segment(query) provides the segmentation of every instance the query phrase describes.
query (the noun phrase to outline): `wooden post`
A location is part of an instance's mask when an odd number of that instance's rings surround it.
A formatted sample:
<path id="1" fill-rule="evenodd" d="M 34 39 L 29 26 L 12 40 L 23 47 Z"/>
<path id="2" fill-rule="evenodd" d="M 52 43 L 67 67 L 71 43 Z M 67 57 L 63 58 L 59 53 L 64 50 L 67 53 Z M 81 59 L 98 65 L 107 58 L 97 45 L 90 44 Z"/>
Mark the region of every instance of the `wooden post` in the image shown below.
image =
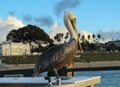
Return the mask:
<path id="1" fill-rule="evenodd" d="M 67 65 L 67 68 L 74 68 L 74 62 L 73 61 L 71 62 Z M 70 72 L 69 73 L 68 71 L 67 76 L 74 76 L 74 71 Z"/>

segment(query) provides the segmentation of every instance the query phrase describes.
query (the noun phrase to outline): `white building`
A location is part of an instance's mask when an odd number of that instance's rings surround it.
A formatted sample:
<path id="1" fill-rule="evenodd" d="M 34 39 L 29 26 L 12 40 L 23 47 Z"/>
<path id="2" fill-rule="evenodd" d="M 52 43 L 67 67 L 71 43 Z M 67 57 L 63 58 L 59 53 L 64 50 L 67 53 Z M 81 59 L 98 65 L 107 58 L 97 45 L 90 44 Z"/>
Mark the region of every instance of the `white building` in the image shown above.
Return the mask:
<path id="1" fill-rule="evenodd" d="M 24 55 L 30 55 L 30 45 L 29 44 L 17 43 L 10 42 L 8 43 L 2 43 L 1 47 L 2 55 L 3 56 L 11 56 Z"/>

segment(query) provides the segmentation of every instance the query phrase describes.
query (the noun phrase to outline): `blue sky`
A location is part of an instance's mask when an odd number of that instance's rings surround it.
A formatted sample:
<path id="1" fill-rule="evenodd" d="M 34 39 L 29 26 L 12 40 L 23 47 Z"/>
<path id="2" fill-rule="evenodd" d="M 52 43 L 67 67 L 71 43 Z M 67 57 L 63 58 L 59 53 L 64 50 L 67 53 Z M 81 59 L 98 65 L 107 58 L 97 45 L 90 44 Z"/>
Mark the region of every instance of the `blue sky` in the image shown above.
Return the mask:
<path id="1" fill-rule="evenodd" d="M 84 30 L 93 33 L 97 33 L 101 32 L 105 34 L 105 32 L 110 33 L 114 31 L 115 32 L 120 32 L 120 0 L 50 0 L 52 1 L 48 0 L 1 0 L 0 3 L 0 9 L 1 7 L 0 14 L 0 19 L 3 21 L 8 20 L 6 19 L 10 16 L 12 16 L 16 17 L 17 20 L 21 20 L 21 22 L 25 25 L 29 24 L 33 24 L 38 26 L 42 28 L 48 33 L 51 31 L 51 28 L 54 23 L 58 23 L 59 26 L 64 26 L 63 20 L 64 12 L 65 11 L 71 11 L 75 13 L 77 17 L 77 26 L 79 30 L 79 31 Z M 0 31 L 2 31 L 1 29 Z"/>

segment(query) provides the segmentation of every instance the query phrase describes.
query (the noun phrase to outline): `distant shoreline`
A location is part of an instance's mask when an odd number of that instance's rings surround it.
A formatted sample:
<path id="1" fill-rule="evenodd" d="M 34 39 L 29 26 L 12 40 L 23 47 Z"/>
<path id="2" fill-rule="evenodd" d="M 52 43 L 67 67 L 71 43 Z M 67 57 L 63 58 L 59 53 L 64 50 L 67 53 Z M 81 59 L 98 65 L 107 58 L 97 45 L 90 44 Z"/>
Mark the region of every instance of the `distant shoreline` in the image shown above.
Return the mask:
<path id="1" fill-rule="evenodd" d="M 88 63 L 84 62 L 75 62 L 74 64 L 74 68 L 84 68 L 97 67 L 109 67 L 116 66 L 120 66 L 120 61 L 95 61 L 97 62 L 92 62 Z M 7 64 L 7 68 L 0 68 L 0 71 L 3 71 L 6 70 L 4 71 L 9 70 L 13 70 L 26 69 L 33 69 L 35 64 L 19 64 L 17 65 L 13 64 L 9 64 L 8 66 Z"/>
<path id="2" fill-rule="evenodd" d="M 74 64 L 74 68 L 82 68 L 95 67 L 107 67 L 116 66 L 120 66 L 120 61 L 97 61 L 88 63 L 84 62 L 77 62 Z"/>

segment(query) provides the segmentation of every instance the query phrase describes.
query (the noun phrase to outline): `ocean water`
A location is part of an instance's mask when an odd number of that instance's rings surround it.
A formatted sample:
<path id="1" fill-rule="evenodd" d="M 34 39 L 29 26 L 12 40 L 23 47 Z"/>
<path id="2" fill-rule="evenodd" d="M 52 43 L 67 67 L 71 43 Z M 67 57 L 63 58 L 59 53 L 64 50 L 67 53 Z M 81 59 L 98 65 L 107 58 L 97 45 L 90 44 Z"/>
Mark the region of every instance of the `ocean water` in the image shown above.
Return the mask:
<path id="1" fill-rule="evenodd" d="M 120 87 L 120 70 L 112 70 L 110 71 L 89 71 L 79 72 L 75 72 L 75 76 L 101 76 L 101 83 L 96 85 L 95 87 Z"/>

